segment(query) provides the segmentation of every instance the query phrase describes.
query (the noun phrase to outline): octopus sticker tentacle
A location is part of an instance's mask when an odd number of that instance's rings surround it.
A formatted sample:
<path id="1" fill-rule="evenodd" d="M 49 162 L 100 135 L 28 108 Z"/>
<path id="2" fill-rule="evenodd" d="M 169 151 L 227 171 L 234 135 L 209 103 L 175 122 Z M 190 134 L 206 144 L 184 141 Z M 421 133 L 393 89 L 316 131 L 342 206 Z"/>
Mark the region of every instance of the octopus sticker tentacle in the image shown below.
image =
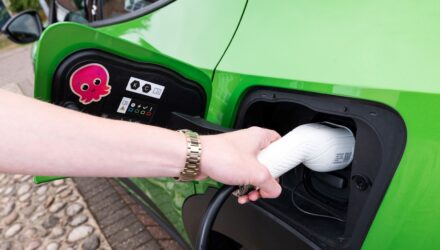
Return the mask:
<path id="1" fill-rule="evenodd" d="M 79 97 L 79 102 L 85 105 L 87 105 L 93 102 L 98 102 L 104 97 L 110 94 L 111 90 L 111 86 L 109 84 L 109 74 L 107 70 L 103 65 L 96 63 L 91 63 L 82 66 L 74 71 L 71 76 L 69 81 L 70 87 L 73 93 Z"/>

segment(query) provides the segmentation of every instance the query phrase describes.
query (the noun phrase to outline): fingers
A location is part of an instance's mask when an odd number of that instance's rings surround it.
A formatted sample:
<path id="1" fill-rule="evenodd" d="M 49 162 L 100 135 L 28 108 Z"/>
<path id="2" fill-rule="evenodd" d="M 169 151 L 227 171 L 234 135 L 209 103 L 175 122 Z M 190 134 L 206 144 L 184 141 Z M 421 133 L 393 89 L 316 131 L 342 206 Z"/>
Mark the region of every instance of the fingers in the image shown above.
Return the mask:
<path id="1" fill-rule="evenodd" d="M 276 131 L 268 129 L 256 127 L 252 127 L 253 130 L 258 130 L 257 134 L 258 133 L 261 137 L 260 142 L 260 150 L 265 148 L 273 142 L 277 140 L 282 137 L 276 132 Z"/>
<path id="2" fill-rule="evenodd" d="M 254 201 L 258 200 L 261 196 L 260 197 L 259 191 L 255 190 L 246 195 L 238 197 L 238 201 L 240 204 L 244 204 L 248 202 L 249 201 Z"/>
<path id="3" fill-rule="evenodd" d="M 268 135 L 269 142 L 271 143 L 281 138 L 281 135 L 277 132 L 273 130 L 265 129 L 267 131 Z"/>
<path id="4" fill-rule="evenodd" d="M 249 200 L 254 201 L 258 200 L 260 197 L 260 195 L 259 191 L 255 190 L 251 192 L 248 195 Z"/>
<path id="5" fill-rule="evenodd" d="M 254 172 L 255 174 L 253 178 L 255 178 L 250 180 L 250 184 L 258 188 L 250 192 L 249 194 L 239 197 L 237 201 L 241 204 L 244 204 L 250 201 L 255 201 L 261 198 L 277 198 L 281 193 L 282 189 L 278 182 L 278 180 L 273 178 L 270 174 L 268 170 L 262 165 L 258 163 L 258 170 Z"/>
<path id="6" fill-rule="evenodd" d="M 238 202 L 241 204 L 244 204 L 248 202 L 249 201 L 248 196 L 241 196 L 238 198 Z"/>

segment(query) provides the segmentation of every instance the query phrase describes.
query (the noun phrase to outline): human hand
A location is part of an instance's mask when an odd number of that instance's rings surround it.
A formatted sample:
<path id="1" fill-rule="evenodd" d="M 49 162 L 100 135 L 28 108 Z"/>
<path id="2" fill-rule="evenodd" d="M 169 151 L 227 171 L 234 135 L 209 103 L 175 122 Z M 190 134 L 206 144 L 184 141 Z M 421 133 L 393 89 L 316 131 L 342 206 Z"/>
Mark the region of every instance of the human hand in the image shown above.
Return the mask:
<path id="1" fill-rule="evenodd" d="M 271 175 L 266 167 L 258 162 L 257 157 L 258 153 L 274 141 L 281 137 L 276 131 L 255 127 L 217 135 L 205 136 L 201 136 L 201 140 L 203 148 L 201 163 L 201 174 L 199 178 L 203 178 L 207 176 L 222 183 L 230 185 L 245 185 L 250 184 L 258 188 L 244 196 L 239 197 L 239 203 L 243 204 L 250 200 L 254 201 L 261 197 L 264 198 L 275 198 L 279 196 L 281 192 L 281 187 L 275 179 Z"/>

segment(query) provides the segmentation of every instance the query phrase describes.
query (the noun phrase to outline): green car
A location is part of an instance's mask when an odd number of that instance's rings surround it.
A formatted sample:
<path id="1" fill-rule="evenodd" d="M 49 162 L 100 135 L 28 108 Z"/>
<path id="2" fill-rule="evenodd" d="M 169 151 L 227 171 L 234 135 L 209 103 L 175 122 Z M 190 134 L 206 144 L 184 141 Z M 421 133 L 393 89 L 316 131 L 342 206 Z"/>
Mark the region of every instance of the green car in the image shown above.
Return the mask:
<path id="1" fill-rule="evenodd" d="M 52 3 L 48 26 L 43 30 L 34 12 L 27 12 L 17 16 L 6 25 L 5 32 L 17 42 L 37 41 L 35 55 L 35 98 L 98 116 L 166 127 L 173 129 L 188 128 L 207 135 L 255 125 L 274 129 L 283 134 L 304 123 L 328 121 L 349 127 L 356 137 L 356 147 L 352 164 L 347 169 L 326 173 L 313 172 L 301 165 L 279 178 L 284 190 L 279 198 L 239 206 L 233 197 L 229 198 L 221 209 L 210 236 L 211 248 L 230 249 L 440 249 L 440 209 L 440 5 L 435 1 L 337 1 L 187 0 L 65 1 L 57 0 Z M 221 184 L 211 180 L 181 184 L 168 178 L 154 179 L 133 178 L 120 180 L 166 227 L 185 248 L 190 248 L 196 240 L 201 219 L 209 201 Z M 105 76 L 98 92 L 91 93 L 88 84 L 76 84 L 75 78 L 96 85 L 96 73 Z M 48 181 L 53 177 L 36 177 L 37 181 Z"/>

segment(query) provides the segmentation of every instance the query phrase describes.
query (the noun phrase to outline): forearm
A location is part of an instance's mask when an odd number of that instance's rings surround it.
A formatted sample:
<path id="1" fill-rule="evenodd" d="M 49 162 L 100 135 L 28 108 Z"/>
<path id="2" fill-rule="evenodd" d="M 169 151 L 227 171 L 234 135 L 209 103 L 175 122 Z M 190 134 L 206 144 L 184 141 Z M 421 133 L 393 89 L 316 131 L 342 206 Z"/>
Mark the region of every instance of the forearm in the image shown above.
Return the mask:
<path id="1" fill-rule="evenodd" d="M 156 127 L 99 118 L 77 112 L 64 109 L 42 102 L 14 95 L 0 91 L 0 141 L 0 171 L 38 175 L 93 176 L 115 176 L 119 177 L 140 176 L 146 177 L 167 176 L 177 176 L 184 165 L 186 152 L 185 139 L 182 134 L 172 131 Z"/>

